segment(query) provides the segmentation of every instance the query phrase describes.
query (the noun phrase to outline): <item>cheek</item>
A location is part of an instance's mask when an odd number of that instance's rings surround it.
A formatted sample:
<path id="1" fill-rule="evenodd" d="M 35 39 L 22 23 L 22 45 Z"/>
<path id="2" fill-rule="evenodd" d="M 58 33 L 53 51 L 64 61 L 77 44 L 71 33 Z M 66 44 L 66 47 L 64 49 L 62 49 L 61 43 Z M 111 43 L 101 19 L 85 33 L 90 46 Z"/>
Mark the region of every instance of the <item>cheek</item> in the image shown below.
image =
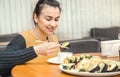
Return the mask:
<path id="1" fill-rule="evenodd" d="M 43 26 L 47 26 L 49 23 L 49 22 L 43 19 L 39 20 L 39 25 Z"/>
<path id="2" fill-rule="evenodd" d="M 56 21 L 56 27 L 60 26 L 59 25 L 58 21 L 57 23 Z"/>

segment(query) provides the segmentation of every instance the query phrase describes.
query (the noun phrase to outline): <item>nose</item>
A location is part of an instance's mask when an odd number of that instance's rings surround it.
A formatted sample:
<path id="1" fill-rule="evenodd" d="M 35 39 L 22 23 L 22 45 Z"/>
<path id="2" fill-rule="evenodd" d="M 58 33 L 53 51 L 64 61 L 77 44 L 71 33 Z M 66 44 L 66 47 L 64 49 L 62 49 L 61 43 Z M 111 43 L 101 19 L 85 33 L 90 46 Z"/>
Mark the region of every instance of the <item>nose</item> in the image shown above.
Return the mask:
<path id="1" fill-rule="evenodd" d="M 54 27 L 56 26 L 57 22 L 53 20 L 52 20 L 50 25 Z"/>

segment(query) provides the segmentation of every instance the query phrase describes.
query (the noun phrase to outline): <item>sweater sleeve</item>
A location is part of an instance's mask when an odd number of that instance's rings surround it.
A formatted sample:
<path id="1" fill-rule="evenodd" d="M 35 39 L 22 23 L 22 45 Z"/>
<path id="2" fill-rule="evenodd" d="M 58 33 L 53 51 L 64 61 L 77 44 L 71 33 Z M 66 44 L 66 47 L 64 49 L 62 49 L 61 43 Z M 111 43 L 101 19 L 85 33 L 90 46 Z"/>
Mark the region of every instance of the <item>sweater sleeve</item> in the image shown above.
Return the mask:
<path id="1" fill-rule="evenodd" d="M 32 46 L 28 48 L 26 48 L 26 46 L 25 39 L 23 38 L 24 37 L 18 34 L 8 45 L 5 50 L 4 50 L 0 52 L 0 74 L 6 74 L 11 71 L 11 70 L 15 65 L 22 64 L 36 57 L 37 57 L 37 56 L 33 48 L 33 46 Z"/>

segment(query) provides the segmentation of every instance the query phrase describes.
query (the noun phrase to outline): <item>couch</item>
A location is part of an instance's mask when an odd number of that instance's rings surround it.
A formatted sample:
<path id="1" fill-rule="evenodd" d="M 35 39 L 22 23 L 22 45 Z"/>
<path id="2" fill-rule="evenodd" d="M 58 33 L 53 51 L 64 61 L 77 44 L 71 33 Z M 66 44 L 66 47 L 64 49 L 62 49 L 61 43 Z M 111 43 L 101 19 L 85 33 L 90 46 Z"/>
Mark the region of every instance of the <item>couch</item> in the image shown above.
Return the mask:
<path id="1" fill-rule="evenodd" d="M 120 27 L 115 26 L 115 27 L 99 28 L 92 28 L 90 31 L 90 37 L 94 38 L 100 41 L 111 40 L 117 40 L 118 39 L 118 35 L 120 32 Z"/>
<path id="2" fill-rule="evenodd" d="M 4 50 L 8 44 L 13 38 L 14 37 L 18 34 L 16 33 L 12 33 L 14 34 L 10 34 L 0 35 L 0 51 Z"/>
<path id="3" fill-rule="evenodd" d="M 79 53 L 83 53 L 96 52 L 100 52 L 101 48 L 100 47 L 100 42 L 97 40 L 93 38 L 84 38 L 82 39 L 76 39 L 72 40 L 60 41 L 60 43 L 67 42 L 69 42 L 70 43 L 68 47 L 70 48 L 68 49 L 61 49 L 62 52 L 66 52 L 70 51 L 68 52 Z"/>

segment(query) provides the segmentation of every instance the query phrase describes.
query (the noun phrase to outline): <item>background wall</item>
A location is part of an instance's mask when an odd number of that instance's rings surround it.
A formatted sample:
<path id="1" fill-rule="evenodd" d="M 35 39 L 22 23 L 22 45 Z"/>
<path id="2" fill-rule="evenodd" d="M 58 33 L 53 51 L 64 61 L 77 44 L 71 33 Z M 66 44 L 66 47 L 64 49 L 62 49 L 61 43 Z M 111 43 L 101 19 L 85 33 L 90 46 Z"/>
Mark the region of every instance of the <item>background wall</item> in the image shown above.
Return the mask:
<path id="1" fill-rule="evenodd" d="M 58 30 L 57 28 L 56 34 L 59 38 L 61 40 L 76 39 L 89 36 L 89 32 L 91 28 L 96 27 L 107 27 L 116 26 L 120 26 L 120 0 L 57 0 L 61 3 L 62 11 L 61 18 L 60 20 Z M 0 34 L 6 34 L 20 32 L 27 29 L 30 29 L 35 26 L 34 25 L 32 19 L 32 14 L 34 6 L 34 4 L 38 1 L 36 0 L 0 0 Z"/>

